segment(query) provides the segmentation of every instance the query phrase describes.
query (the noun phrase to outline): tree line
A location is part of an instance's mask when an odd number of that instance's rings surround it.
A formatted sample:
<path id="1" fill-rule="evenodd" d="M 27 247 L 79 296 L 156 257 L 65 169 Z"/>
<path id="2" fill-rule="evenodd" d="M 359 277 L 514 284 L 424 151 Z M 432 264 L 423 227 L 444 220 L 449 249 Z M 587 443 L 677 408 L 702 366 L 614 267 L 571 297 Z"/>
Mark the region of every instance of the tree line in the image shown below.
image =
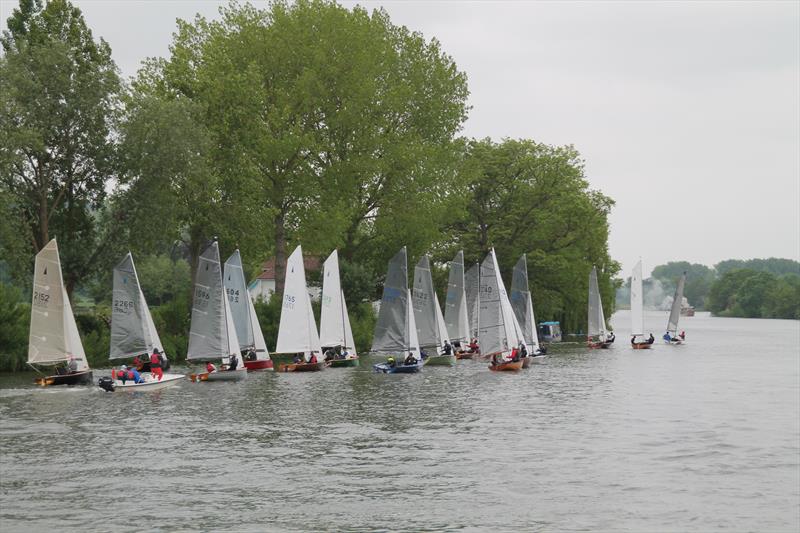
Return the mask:
<path id="1" fill-rule="evenodd" d="M 477 262 L 494 246 L 507 279 L 518 257 L 526 252 L 537 318 L 560 320 L 566 330 L 584 330 L 588 272 L 596 264 L 609 315 L 618 264 L 608 256 L 608 216 L 614 201 L 589 186 L 580 154 L 573 146 L 553 146 L 528 139 L 469 139 L 458 135 L 469 113 L 467 78 L 437 41 L 393 23 L 385 10 L 348 9 L 327 0 L 274 1 L 264 8 L 232 2 L 214 19 L 178 20 L 168 57 L 146 58 L 135 78 L 121 80 L 108 43 L 93 36 L 79 9 L 66 0 L 21 0 L 0 40 L 0 281 L 5 283 L 0 313 L 23 316 L 35 254 L 54 236 L 58 239 L 66 285 L 76 310 L 90 357 L 105 360 L 111 268 L 130 250 L 144 270 L 142 285 L 163 337 L 174 337 L 173 354 L 185 355 L 190 289 L 199 252 L 212 236 L 218 236 L 223 256 L 238 247 L 252 277 L 266 258 L 275 256 L 277 289 L 281 294 L 286 256 L 297 243 L 321 258 L 338 247 L 348 302 L 352 304 L 360 350 L 369 346 L 373 317 L 368 302 L 379 297 L 387 260 L 405 244 L 411 260 L 431 254 L 438 290 L 445 291 L 448 261 L 462 248 L 467 262 Z M 258 308 L 264 322 L 280 309 L 267 301 Z M 0 352 L 15 347 L 28 341 L 0 339 Z"/>

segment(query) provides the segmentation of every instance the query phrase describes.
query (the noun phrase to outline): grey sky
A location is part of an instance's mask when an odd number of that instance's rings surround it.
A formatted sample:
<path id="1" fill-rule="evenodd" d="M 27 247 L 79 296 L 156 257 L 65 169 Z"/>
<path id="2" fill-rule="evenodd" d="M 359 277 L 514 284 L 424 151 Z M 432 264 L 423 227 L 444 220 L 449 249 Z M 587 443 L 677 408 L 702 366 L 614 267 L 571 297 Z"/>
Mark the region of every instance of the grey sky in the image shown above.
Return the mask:
<path id="1" fill-rule="evenodd" d="M 618 202 L 611 217 L 611 255 L 623 263 L 625 277 L 640 255 L 647 271 L 657 264 L 680 259 L 709 264 L 726 259 L 776 256 L 800 259 L 800 2 L 538 2 L 476 2 L 368 1 L 359 3 L 370 8 L 384 6 L 394 22 L 438 39 L 469 78 L 471 112 L 462 134 L 473 137 L 524 137 L 551 144 L 574 144 L 583 155 L 590 184 Z M 192 18 L 196 12 L 215 18 L 220 1 L 72 1 L 82 9 L 92 30 L 110 43 L 122 74 L 133 76 L 142 58 L 167 54 L 175 18 Z M 17 2 L 2 0 L 3 22 Z"/>

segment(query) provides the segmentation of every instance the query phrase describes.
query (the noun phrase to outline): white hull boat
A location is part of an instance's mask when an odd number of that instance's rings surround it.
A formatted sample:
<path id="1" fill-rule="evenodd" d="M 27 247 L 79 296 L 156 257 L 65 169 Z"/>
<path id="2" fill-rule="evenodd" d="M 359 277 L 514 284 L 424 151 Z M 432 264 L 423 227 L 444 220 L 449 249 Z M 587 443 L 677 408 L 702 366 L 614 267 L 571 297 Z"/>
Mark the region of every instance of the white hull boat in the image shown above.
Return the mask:
<path id="1" fill-rule="evenodd" d="M 159 380 L 149 373 L 142 374 L 145 381 L 142 383 L 134 383 L 129 379 L 124 383 L 118 379 L 114 380 L 114 391 L 122 391 L 126 392 L 141 391 L 151 391 L 160 390 L 175 385 L 184 380 L 186 376 L 182 374 L 164 374 L 161 380 Z"/>

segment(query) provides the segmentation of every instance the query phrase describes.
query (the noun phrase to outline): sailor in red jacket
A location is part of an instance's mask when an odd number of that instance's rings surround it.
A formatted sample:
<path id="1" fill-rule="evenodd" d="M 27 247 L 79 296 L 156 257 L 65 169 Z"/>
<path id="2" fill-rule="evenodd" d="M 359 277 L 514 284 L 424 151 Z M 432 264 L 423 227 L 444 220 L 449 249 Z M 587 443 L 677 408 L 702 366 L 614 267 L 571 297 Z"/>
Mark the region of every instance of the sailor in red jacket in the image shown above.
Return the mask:
<path id="1" fill-rule="evenodd" d="M 157 377 L 160 382 L 163 376 L 162 364 L 161 363 L 160 352 L 158 348 L 154 348 L 153 353 L 150 358 L 151 373 L 153 377 Z"/>

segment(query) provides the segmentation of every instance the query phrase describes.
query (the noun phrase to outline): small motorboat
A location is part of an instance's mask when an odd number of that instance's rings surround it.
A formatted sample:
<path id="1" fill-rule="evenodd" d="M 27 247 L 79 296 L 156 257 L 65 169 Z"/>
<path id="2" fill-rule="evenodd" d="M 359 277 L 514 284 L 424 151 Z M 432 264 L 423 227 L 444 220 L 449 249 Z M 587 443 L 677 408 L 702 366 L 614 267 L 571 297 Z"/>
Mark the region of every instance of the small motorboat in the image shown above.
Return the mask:
<path id="1" fill-rule="evenodd" d="M 136 384 L 133 380 L 126 380 L 123 384 L 122 380 L 106 377 L 101 377 L 97 385 L 108 392 L 116 392 L 151 391 L 160 390 L 176 384 L 184 380 L 186 376 L 182 374 L 163 374 L 161 381 L 150 373 L 141 374 L 145 381 Z"/>

